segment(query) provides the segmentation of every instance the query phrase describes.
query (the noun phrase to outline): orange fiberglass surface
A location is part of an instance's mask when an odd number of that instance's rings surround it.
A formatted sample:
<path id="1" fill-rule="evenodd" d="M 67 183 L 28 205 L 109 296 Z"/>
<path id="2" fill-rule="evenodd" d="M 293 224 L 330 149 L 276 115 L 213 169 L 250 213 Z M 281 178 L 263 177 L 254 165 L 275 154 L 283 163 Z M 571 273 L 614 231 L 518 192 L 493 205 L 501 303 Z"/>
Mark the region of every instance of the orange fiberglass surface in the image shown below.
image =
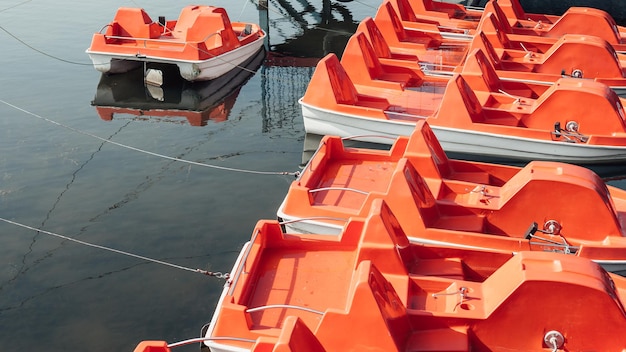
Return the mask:
<path id="1" fill-rule="evenodd" d="M 227 120 L 239 94 L 241 88 L 260 66 L 265 58 L 265 50 L 260 50 L 256 55 L 220 77 L 208 81 L 196 82 L 188 82 L 179 77 L 175 70 L 165 70 L 168 84 L 161 87 L 145 84 L 142 78 L 143 73 L 139 70 L 117 75 L 102 75 L 98 84 L 95 96 L 91 103 L 102 120 L 109 121 L 130 116 L 135 120 L 146 120 L 151 119 L 182 123 L 184 118 L 190 126 L 205 126 L 209 121 L 216 122 L 222 122 Z"/>
<path id="2" fill-rule="evenodd" d="M 507 34 L 547 38 L 558 38 L 566 34 L 581 34 L 598 37 L 606 40 L 613 45 L 617 51 L 624 51 L 626 47 L 626 28 L 617 25 L 614 19 L 605 11 L 587 7 L 571 7 L 562 15 L 529 14 L 524 11 L 518 0 L 491 0 L 486 3 L 484 9 L 478 10 L 467 8 L 460 4 L 448 4 L 430 0 L 391 0 L 394 6 L 409 28 L 440 31 L 451 37 L 475 34 L 475 30 L 481 27 L 479 23 L 485 13 L 497 10 Z"/>
<path id="3" fill-rule="evenodd" d="M 388 144 L 398 136 L 410 136 L 418 121 L 427 120 L 447 152 L 465 153 L 525 160 L 549 160 L 579 163 L 594 163 L 626 160 L 626 126 L 622 101 L 613 90 L 598 82 L 567 77 L 560 78 L 552 85 L 521 81 L 502 80 L 483 52 L 477 49 L 468 56 L 462 72 L 446 77 L 425 75 L 417 64 L 404 66 L 395 65 L 394 59 L 380 60 L 364 33 L 358 32 L 348 41 L 341 62 L 332 53 L 319 62 L 304 95 L 300 100 L 305 128 L 308 133 L 349 137 L 371 142 Z"/>
<path id="4" fill-rule="evenodd" d="M 374 202 L 366 219 L 353 218 L 338 237 L 321 234 L 293 235 L 283 232 L 277 221 L 261 220 L 255 228 L 251 239 L 242 250 L 218 303 L 215 314 L 204 336 L 205 343 L 213 352 L 242 351 L 473 351 L 516 350 L 524 351 L 565 350 L 619 350 L 624 347 L 620 337 L 626 330 L 626 314 L 624 306 L 626 279 L 606 272 L 597 264 L 580 257 L 548 252 L 492 253 L 417 244 L 408 241 L 401 224 L 383 200 Z M 136 352 L 167 351 L 168 347 L 162 342 L 153 341 L 137 346 Z"/>
<path id="5" fill-rule="evenodd" d="M 623 54 L 618 54 L 613 46 L 607 41 L 598 37 L 579 34 L 565 34 L 557 38 L 543 38 L 528 36 L 507 34 L 508 23 L 499 20 L 495 12 L 489 10 L 491 2 L 486 8 L 477 30 L 463 39 L 445 38 L 442 31 L 412 26 L 415 22 L 401 21 L 399 11 L 407 11 L 393 6 L 407 0 L 384 0 L 374 18 L 374 24 L 370 23 L 362 24 L 359 31 L 367 34 L 372 43 L 384 41 L 384 44 L 374 44 L 376 52 L 380 54 L 387 50 L 399 56 L 408 55 L 407 61 L 414 61 L 410 56 L 415 56 L 423 69 L 433 74 L 451 74 L 462 69 L 467 55 L 476 49 L 480 49 L 486 54 L 501 77 L 509 79 L 543 82 L 549 84 L 564 76 L 589 79 L 601 82 L 610 86 L 620 93 L 626 89 L 626 79 L 624 75 L 626 59 Z M 388 50 L 380 49 L 380 45 L 389 46 Z M 434 38 L 425 43 L 424 38 Z"/>
<path id="6" fill-rule="evenodd" d="M 208 80 L 221 76 L 256 54 L 262 48 L 266 33 L 255 23 L 231 22 L 225 10 L 219 7 L 194 5 L 184 7 L 177 20 L 166 20 L 162 18 L 155 22 L 142 8 L 119 8 L 112 22 L 104 27 L 104 33 L 94 33 L 91 45 L 86 51 L 91 58 L 96 69 L 104 73 L 121 73 L 137 67 L 143 63 L 164 63 L 178 66 L 181 76 L 188 81 Z"/>
<path id="7" fill-rule="evenodd" d="M 603 37 L 613 43 L 624 43 L 626 40 L 626 28 L 622 26 L 618 26 L 610 15 L 604 11 L 598 9 L 586 7 L 571 7 L 562 15 L 553 15 L 526 13 L 518 0 L 497 0 L 498 5 L 500 6 L 508 19 L 511 26 L 515 28 L 527 28 L 532 29 L 541 35 L 546 35 L 542 32 L 550 32 L 555 27 L 563 26 L 572 33 L 588 33 Z M 616 41 L 609 40 L 611 36 L 607 30 L 606 23 L 610 23 L 609 30 L 616 34 Z M 553 35 L 559 35 L 557 30 Z M 568 19 L 569 16 L 575 19 Z M 564 31 L 561 33 L 568 33 Z"/>
<path id="8" fill-rule="evenodd" d="M 292 183 L 277 213 L 290 233 L 340 233 L 350 217 L 365 217 L 375 199 L 383 199 L 393 211 L 410 239 L 415 243 L 434 244 L 498 252 L 541 251 L 555 251 L 583 257 L 599 262 L 609 271 L 626 270 L 626 241 L 622 225 L 626 212 L 626 191 L 606 185 L 599 176 L 587 168 L 563 163 L 533 161 L 522 168 L 502 165 L 448 159 L 427 123 L 420 121 L 411 137 L 400 137 L 389 151 L 364 148 L 345 147 L 341 139 L 328 136 L 323 139 L 318 150 L 302 172 L 299 178 Z"/>

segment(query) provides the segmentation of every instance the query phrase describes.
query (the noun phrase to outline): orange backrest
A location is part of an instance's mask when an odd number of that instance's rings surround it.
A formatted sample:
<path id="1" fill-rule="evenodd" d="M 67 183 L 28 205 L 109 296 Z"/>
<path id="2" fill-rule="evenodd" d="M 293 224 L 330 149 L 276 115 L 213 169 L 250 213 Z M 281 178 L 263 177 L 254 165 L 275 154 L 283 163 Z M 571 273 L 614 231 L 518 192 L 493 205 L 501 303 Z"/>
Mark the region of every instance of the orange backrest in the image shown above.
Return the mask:
<path id="1" fill-rule="evenodd" d="M 326 351 L 315 335 L 299 317 L 291 315 L 286 317 L 281 327 L 281 332 L 275 345 L 270 347 L 272 352 L 296 352 L 300 351 L 311 352 L 324 352 Z M 258 350 L 251 351 L 253 352 L 271 351 L 259 347 Z"/>
<path id="2" fill-rule="evenodd" d="M 413 134 L 419 133 L 421 141 L 426 145 L 432 160 L 439 174 L 439 178 L 448 178 L 452 173 L 452 169 L 449 163 L 449 160 L 440 143 L 431 128 L 426 121 L 420 121 L 417 125 L 421 125 L 421 129 L 416 127 L 416 130 Z"/>
<path id="3" fill-rule="evenodd" d="M 410 268 L 417 260 L 410 248 L 410 243 L 407 236 L 395 215 L 394 215 L 385 201 L 382 198 L 374 201 L 372 208 L 378 212 L 381 221 L 391 238 L 398 254 L 408 272 Z M 402 160 L 406 162 L 407 158 Z"/>
<path id="4" fill-rule="evenodd" d="M 393 286 L 371 261 L 365 260 L 360 262 L 353 276 L 348 298 L 347 310 L 327 309 L 315 333 L 317 338 L 321 341 L 331 341 L 333 351 L 343 351 L 366 350 L 373 346 L 375 350 L 384 351 L 404 351 L 412 330 L 406 311 L 405 305 Z M 349 338 L 338 338 L 338 332 L 344 334 L 349 333 Z M 406 297 L 406 291 L 402 295 Z"/>
<path id="5" fill-rule="evenodd" d="M 501 62 L 500 57 L 484 32 L 482 31 L 477 32 L 469 47 L 469 52 L 479 48 L 486 56 L 490 61 L 493 67 L 497 69 L 500 65 Z"/>
<path id="6" fill-rule="evenodd" d="M 359 94 L 351 79 L 339 61 L 336 55 L 331 53 L 321 60 L 318 63 L 304 95 L 301 100 L 305 104 L 330 107 L 341 105 L 341 109 L 352 110 L 356 113 L 364 113 L 384 116 L 384 110 L 389 108 L 389 103 L 386 98 L 363 94 Z"/>
<path id="7" fill-rule="evenodd" d="M 182 9 L 175 26 L 172 32 L 174 36 L 175 36 L 183 40 L 188 41 L 188 32 L 195 24 L 199 16 L 203 9 L 203 7 L 197 5 L 195 6 L 187 6 Z"/>
<path id="8" fill-rule="evenodd" d="M 499 2 L 503 5 L 501 8 L 508 18 L 512 18 L 520 20 L 527 20 L 528 18 L 527 14 L 526 14 L 518 0 L 491 0 L 494 2 Z"/>
<path id="9" fill-rule="evenodd" d="M 401 19 L 401 20 L 411 22 L 416 22 L 418 21 L 414 11 L 410 4 L 408 0 L 394 0 L 396 4 L 397 8 L 397 13 Z"/>
<path id="10" fill-rule="evenodd" d="M 319 61 L 314 72 L 304 96 L 303 100 L 313 104 L 326 104 L 333 101 L 338 104 L 353 105 L 358 102 L 358 93 L 350 78 L 345 71 L 336 55 L 331 53 Z"/>
<path id="11" fill-rule="evenodd" d="M 367 17 L 363 20 L 362 20 L 357 31 L 358 34 L 360 29 L 362 29 L 361 33 L 364 33 L 366 31 L 369 38 L 370 43 L 377 57 L 382 58 L 391 58 L 392 56 L 390 48 L 380 30 L 374 21 L 371 17 Z"/>
<path id="12" fill-rule="evenodd" d="M 233 30 L 229 19 L 224 9 L 216 7 L 195 5 L 193 6 L 187 6 L 182 9 L 177 22 L 173 30 L 173 34 L 177 37 L 186 41 L 193 42 L 198 42 L 208 40 L 219 44 L 220 41 L 226 43 L 230 42 L 231 38 L 227 35 Z"/>
<path id="13" fill-rule="evenodd" d="M 334 56 L 327 56 L 322 63 L 327 71 L 330 84 L 333 92 L 336 98 L 337 103 L 342 104 L 356 104 L 358 100 L 358 93 L 346 71 L 343 68 L 337 57 L 333 55 Z"/>
<path id="14" fill-rule="evenodd" d="M 392 5 L 389 1 L 385 1 L 379 8 L 379 11 L 377 12 L 376 19 L 380 18 L 385 21 L 385 25 L 391 25 L 398 41 L 404 41 L 407 37 L 405 30 L 402 24 L 401 20 Z"/>
<path id="15" fill-rule="evenodd" d="M 412 8 L 416 13 L 425 14 L 429 11 L 433 11 L 432 10 L 432 4 L 429 1 L 428 5 L 431 5 L 427 7 L 426 1 L 424 0 L 413 0 L 411 4 Z"/>
<path id="16" fill-rule="evenodd" d="M 366 37 L 364 33 L 355 33 L 350 39 L 346 47 L 350 46 L 353 49 L 344 51 L 344 55 L 341 61 L 345 63 L 346 69 L 351 71 L 354 84 L 364 80 L 368 81 L 379 78 L 384 72 L 384 71 L 372 47 Z M 352 57 L 352 60 L 346 61 L 346 60 Z"/>
<path id="17" fill-rule="evenodd" d="M 451 89 L 451 86 L 457 89 L 469 115 L 474 123 L 475 122 L 483 121 L 484 119 L 482 106 L 479 101 L 473 89 L 469 86 L 465 80 L 461 75 L 458 75 L 452 79 L 454 83 L 448 85 L 447 89 Z"/>
<path id="18" fill-rule="evenodd" d="M 481 34 L 482 33 L 488 34 L 498 40 L 490 43 L 495 46 L 499 48 L 511 48 L 512 46 L 507 34 L 501 27 L 502 27 L 500 23 L 496 17 L 493 12 L 485 12 L 479 26 Z"/>
<path id="19" fill-rule="evenodd" d="M 495 92 L 499 92 L 501 88 L 501 81 L 491 63 L 488 59 L 483 51 L 479 49 L 474 49 L 467 57 L 463 69 L 463 74 L 480 75 L 484 83 L 484 87 L 474 87 L 484 91 Z"/>
<path id="20" fill-rule="evenodd" d="M 463 5 L 450 2 L 441 1 L 425 0 L 409 0 L 412 7 L 416 14 L 429 15 L 427 16 L 446 18 L 456 18 L 464 16 L 466 14 L 466 10 Z"/>
<path id="21" fill-rule="evenodd" d="M 493 13 L 493 18 L 494 19 L 490 20 L 498 23 L 498 29 L 503 31 L 506 33 L 512 33 L 513 30 L 510 24 L 506 15 L 503 10 L 500 6 L 497 1 L 490 1 L 485 5 L 484 12 L 485 14 L 489 13 Z"/>
<path id="22" fill-rule="evenodd" d="M 431 227 L 428 225 L 435 223 L 439 217 L 436 201 L 424 179 L 417 171 L 410 160 L 407 160 L 406 165 L 403 171 L 405 177 L 411 193 L 411 195 L 419 211 L 420 215 L 421 220 L 424 224 L 424 227 Z M 419 221 L 420 219 L 415 219 L 415 221 Z"/>

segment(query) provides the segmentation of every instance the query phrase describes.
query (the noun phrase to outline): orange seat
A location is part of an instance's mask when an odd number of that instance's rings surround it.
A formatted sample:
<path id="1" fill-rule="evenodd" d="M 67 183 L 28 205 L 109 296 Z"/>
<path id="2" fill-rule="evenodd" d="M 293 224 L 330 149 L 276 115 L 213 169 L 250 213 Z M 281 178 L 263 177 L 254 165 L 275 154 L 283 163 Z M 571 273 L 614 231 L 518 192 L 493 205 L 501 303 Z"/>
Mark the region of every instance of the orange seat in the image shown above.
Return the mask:
<path id="1" fill-rule="evenodd" d="M 116 36 L 143 39 L 149 39 L 158 38 L 163 28 L 157 23 L 153 22 L 149 15 L 142 8 L 135 8 L 121 7 L 117 11 L 113 21 L 108 29 L 106 34 L 110 36 Z"/>

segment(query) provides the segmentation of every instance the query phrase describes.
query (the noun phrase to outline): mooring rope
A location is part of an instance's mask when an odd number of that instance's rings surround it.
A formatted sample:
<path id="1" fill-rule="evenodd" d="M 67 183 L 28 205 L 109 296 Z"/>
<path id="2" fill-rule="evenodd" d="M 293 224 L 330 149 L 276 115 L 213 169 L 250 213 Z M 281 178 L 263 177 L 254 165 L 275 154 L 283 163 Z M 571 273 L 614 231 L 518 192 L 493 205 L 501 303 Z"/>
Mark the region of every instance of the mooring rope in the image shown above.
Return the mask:
<path id="1" fill-rule="evenodd" d="M 60 123 L 27 110 L 10 103 L 4 100 L 0 99 L 0 102 L 10 107 L 27 114 L 55 125 L 69 130 L 73 132 L 77 133 L 97 139 L 103 142 L 109 143 L 123 148 L 154 156 L 165 159 L 189 164 L 199 166 L 227 171 L 264 175 L 285 175 L 298 176 L 300 172 L 289 172 L 285 171 L 279 172 L 264 171 L 250 170 L 214 165 L 198 162 L 188 160 L 157 153 L 134 147 L 107 139 Z"/>
<path id="2" fill-rule="evenodd" d="M 36 48 L 29 44 L 10 32 L 2 26 L 0 24 L 0 30 L 4 31 L 7 34 L 28 48 L 37 52 L 43 55 L 59 61 L 71 64 L 87 66 L 90 65 L 94 65 L 90 63 L 79 62 L 68 60 L 48 53 Z"/>
<path id="3" fill-rule="evenodd" d="M 0 221 L 13 225 L 62 239 L 83 245 L 131 257 L 154 263 L 192 272 L 223 279 L 229 279 L 229 273 L 215 272 L 200 269 L 195 269 L 159 260 L 121 250 L 84 241 L 63 235 L 29 226 L 21 223 L 0 217 Z"/>

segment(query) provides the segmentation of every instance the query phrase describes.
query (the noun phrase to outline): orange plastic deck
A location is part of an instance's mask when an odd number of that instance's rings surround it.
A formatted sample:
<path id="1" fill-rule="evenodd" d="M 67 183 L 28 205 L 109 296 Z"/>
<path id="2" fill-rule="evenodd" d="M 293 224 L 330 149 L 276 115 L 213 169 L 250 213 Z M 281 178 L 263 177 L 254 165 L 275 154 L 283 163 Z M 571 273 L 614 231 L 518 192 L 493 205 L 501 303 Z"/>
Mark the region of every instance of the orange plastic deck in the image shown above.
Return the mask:
<path id="1" fill-rule="evenodd" d="M 251 308 L 274 304 L 280 304 L 293 305 L 323 311 L 330 308 L 344 308 L 347 299 L 348 289 L 355 264 L 355 258 L 354 251 L 338 250 L 333 251 L 324 249 L 316 250 L 312 243 L 309 250 L 277 248 L 267 248 L 263 253 L 255 270 L 256 278 L 254 294 L 246 305 Z M 289 309 L 269 309 L 262 311 L 250 313 L 252 324 L 252 329 L 271 328 L 280 328 L 283 319 L 293 311 Z M 299 314 L 301 319 L 309 326 L 314 326 L 319 322 L 320 316 L 313 313 Z"/>

